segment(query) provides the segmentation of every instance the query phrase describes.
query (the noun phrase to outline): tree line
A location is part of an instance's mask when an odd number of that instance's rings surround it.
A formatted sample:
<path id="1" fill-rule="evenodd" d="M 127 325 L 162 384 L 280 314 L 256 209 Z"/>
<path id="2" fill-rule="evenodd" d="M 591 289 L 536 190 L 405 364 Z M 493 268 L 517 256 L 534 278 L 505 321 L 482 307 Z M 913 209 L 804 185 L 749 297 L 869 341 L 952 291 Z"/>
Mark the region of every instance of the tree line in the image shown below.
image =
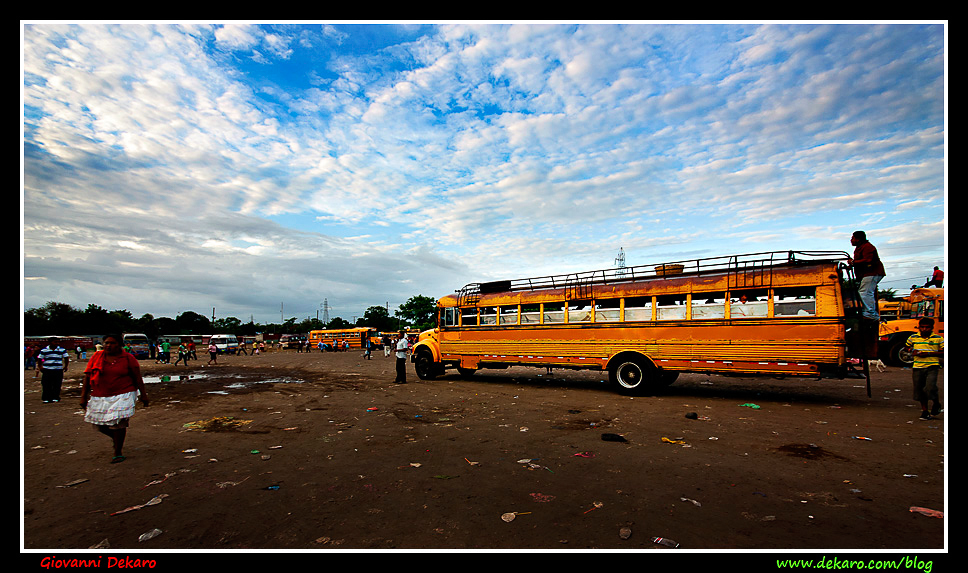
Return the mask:
<path id="1" fill-rule="evenodd" d="M 416 294 L 399 307 L 392 316 L 385 306 L 370 306 L 354 324 L 338 316 L 326 323 L 316 318 L 308 318 L 298 322 L 294 316 L 281 323 L 265 323 L 245 322 L 235 317 L 211 319 L 194 311 L 185 311 L 174 317 L 156 317 L 148 313 L 135 318 L 129 310 L 107 310 L 96 304 L 89 304 L 83 310 L 65 303 L 51 301 L 39 307 L 26 310 L 23 316 L 24 336 L 58 335 L 65 336 L 133 332 L 144 333 L 151 339 L 164 335 L 234 334 L 238 336 L 252 336 L 258 334 L 282 334 L 307 333 L 312 330 L 345 328 L 353 326 L 365 326 L 383 332 L 391 332 L 405 328 L 428 329 L 436 324 L 436 299 Z"/>

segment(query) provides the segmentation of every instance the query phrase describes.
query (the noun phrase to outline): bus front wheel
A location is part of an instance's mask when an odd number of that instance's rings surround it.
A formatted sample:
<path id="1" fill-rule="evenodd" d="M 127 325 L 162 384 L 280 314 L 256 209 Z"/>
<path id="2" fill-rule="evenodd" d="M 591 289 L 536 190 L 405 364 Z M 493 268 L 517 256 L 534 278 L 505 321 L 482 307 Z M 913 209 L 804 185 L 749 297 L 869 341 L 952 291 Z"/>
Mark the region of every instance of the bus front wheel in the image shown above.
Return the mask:
<path id="1" fill-rule="evenodd" d="M 426 380 L 431 380 L 435 378 L 438 370 L 437 364 L 435 363 L 431 354 L 426 351 L 422 351 L 417 354 L 414 365 L 415 371 L 419 379 Z"/>
<path id="2" fill-rule="evenodd" d="M 648 360 L 642 357 L 619 357 L 609 370 L 611 384 L 621 393 L 628 395 L 641 395 L 655 392 L 659 384 L 656 369 Z"/>
<path id="3" fill-rule="evenodd" d="M 900 366 L 911 366 L 914 361 L 914 357 L 911 348 L 906 345 L 907 338 L 898 342 L 897 342 L 890 352 L 890 358 L 892 362 Z"/>

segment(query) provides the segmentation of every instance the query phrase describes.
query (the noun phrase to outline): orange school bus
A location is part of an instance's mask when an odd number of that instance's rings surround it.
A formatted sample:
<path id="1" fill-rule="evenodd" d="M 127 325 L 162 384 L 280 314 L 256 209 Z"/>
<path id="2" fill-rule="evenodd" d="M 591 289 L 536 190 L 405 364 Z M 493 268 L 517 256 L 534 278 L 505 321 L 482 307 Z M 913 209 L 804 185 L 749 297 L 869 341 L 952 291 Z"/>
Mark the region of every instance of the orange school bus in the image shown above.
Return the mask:
<path id="1" fill-rule="evenodd" d="M 914 359 L 905 343 L 910 336 L 918 332 L 918 323 L 921 318 L 928 317 L 934 319 L 935 323 L 933 333 L 944 336 L 944 290 L 939 288 L 918 288 L 913 290 L 907 298 L 908 306 L 908 316 L 882 322 L 879 328 L 879 336 L 878 347 L 881 360 L 894 364 L 910 366 Z"/>
<path id="2" fill-rule="evenodd" d="M 341 345 L 345 343 L 350 349 L 360 349 L 365 347 L 365 342 L 368 341 L 373 334 L 373 330 L 365 327 L 352 328 L 333 330 L 315 330 L 310 332 L 308 340 L 311 349 L 316 349 L 321 341 L 328 350 L 334 349 L 334 343 L 338 341 Z"/>
<path id="3" fill-rule="evenodd" d="M 422 332 L 410 355 L 419 378 L 431 379 L 452 368 L 467 376 L 481 368 L 504 368 L 517 365 L 608 371 L 610 383 L 620 392 L 630 394 L 651 393 L 673 382 L 681 372 L 696 372 L 834 377 L 865 376 L 869 379 L 868 359 L 876 356 L 877 327 L 860 320 L 860 303 L 851 269 L 846 265 L 847 253 L 786 251 L 731 256 L 556 276 L 472 284 L 438 301 L 438 328 Z M 850 360 L 857 357 L 864 370 L 858 373 Z"/>

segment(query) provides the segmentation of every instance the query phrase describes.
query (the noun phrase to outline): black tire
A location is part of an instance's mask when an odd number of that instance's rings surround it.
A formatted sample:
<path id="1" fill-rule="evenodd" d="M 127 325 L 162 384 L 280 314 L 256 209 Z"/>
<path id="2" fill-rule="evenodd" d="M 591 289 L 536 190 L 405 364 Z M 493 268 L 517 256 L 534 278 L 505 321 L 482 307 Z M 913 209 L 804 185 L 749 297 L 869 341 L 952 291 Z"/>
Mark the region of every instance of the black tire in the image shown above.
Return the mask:
<path id="1" fill-rule="evenodd" d="M 644 357 L 636 356 L 623 356 L 617 358 L 609 368 L 610 382 L 619 393 L 627 395 L 642 395 L 655 393 L 660 386 L 658 372 L 654 365 Z"/>
<path id="2" fill-rule="evenodd" d="M 913 365 L 914 359 L 910 349 L 906 346 L 907 336 L 902 340 L 898 340 L 892 348 L 890 354 L 890 361 L 895 364 L 901 366 L 909 366 Z"/>
<path id="3" fill-rule="evenodd" d="M 418 351 L 418 352 L 414 361 L 414 367 L 418 378 L 422 380 L 432 380 L 436 377 L 438 370 L 438 366 L 434 361 L 432 355 L 427 351 Z"/>
<path id="4" fill-rule="evenodd" d="M 663 387 L 666 387 L 674 383 L 678 378 L 680 373 L 676 371 L 671 371 L 660 369 L 657 378 L 657 383 Z"/>

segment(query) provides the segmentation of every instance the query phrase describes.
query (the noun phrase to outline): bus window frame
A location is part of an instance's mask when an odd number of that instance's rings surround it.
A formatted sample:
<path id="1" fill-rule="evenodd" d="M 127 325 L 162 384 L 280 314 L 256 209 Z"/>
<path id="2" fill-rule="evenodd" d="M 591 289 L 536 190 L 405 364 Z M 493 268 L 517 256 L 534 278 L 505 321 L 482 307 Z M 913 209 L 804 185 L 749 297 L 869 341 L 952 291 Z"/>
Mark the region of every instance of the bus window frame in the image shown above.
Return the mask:
<path id="1" fill-rule="evenodd" d="M 632 297 L 622 297 L 621 318 L 621 322 L 652 322 L 656 320 L 656 309 L 657 305 L 655 296 L 634 296 Z M 641 306 L 629 306 L 630 299 L 634 302 L 643 301 L 646 303 Z M 632 311 L 633 317 L 629 317 L 629 311 Z M 642 316 L 638 316 L 640 312 Z"/>
<path id="2" fill-rule="evenodd" d="M 726 291 L 718 291 L 716 292 L 705 292 L 693 294 L 691 298 L 690 312 L 689 316 L 691 320 L 725 320 L 728 309 L 728 299 Z M 713 299 L 713 302 L 708 302 L 709 299 Z M 701 310 L 697 313 L 697 308 Z"/>
<path id="3" fill-rule="evenodd" d="M 728 314 L 730 319 L 758 319 L 769 318 L 772 314 L 770 294 L 769 296 L 770 289 L 752 288 L 754 289 L 738 289 L 728 291 L 729 303 L 729 312 Z M 745 295 L 748 299 L 752 297 L 756 298 L 745 303 L 740 300 Z M 735 312 L 741 309 L 744 311 L 742 314 Z"/>

